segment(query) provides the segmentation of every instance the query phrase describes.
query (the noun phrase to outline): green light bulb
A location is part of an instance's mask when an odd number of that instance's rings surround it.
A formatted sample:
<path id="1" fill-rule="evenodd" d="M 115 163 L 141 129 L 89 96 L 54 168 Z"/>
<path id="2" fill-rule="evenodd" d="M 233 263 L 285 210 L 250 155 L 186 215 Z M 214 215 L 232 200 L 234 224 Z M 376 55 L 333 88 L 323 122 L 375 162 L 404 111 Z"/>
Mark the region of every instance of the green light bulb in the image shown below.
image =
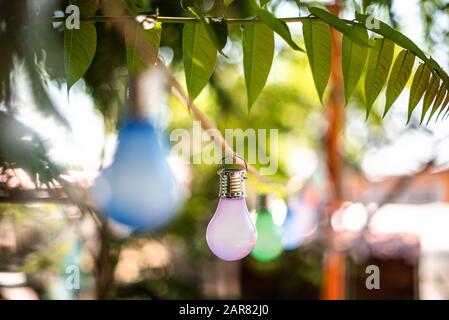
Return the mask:
<path id="1" fill-rule="evenodd" d="M 273 221 L 272 216 L 270 212 L 265 210 L 261 210 L 258 214 L 256 221 L 256 228 L 258 234 L 256 244 L 251 254 L 254 258 L 260 261 L 268 261 L 272 260 L 276 258 L 281 254 L 283 249 L 282 240 L 282 235 L 280 227 L 276 225 Z"/>

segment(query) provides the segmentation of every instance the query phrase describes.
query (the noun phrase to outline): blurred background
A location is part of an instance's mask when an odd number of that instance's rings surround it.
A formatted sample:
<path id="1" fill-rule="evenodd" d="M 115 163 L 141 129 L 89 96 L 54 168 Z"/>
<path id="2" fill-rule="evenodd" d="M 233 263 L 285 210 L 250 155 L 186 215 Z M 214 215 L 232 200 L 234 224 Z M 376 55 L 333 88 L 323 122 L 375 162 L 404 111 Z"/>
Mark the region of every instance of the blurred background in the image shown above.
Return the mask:
<path id="1" fill-rule="evenodd" d="M 120 121 L 131 110 L 126 94 L 129 80 L 126 64 L 126 49 L 119 32 L 111 22 L 96 22 L 97 46 L 95 57 L 84 77 L 68 91 L 64 75 L 64 24 L 50 17 L 62 17 L 69 1 L 45 0 L 0 1 L 0 299 L 427 299 L 449 299 L 449 232 L 449 128 L 447 120 L 432 121 L 426 126 L 420 126 L 417 114 L 406 126 L 409 84 L 383 120 L 384 95 L 380 96 L 366 122 L 362 80 L 346 107 L 332 93 L 342 89 L 341 68 L 334 63 L 332 81 L 322 105 L 315 90 L 307 56 L 292 50 L 276 35 L 275 57 L 267 84 L 251 110 L 247 111 L 240 28 L 232 25 L 224 52 L 228 57 L 219 56 L 210 82 L 195 101 L 197 107 L 222 133 L 226 129 L 278 129 L 278 172 L 266 183 L 249 173 L 247 184 L 247 205 L 261 235 L 267 229 L 268 243 L 279 243 L 275 248 L 267 246 L 239 261 L 229 262 L 218 260 L 209 249 L 205 239 L 206 228 L 217 206 L 218 180 L 216 165 L 194 164 L 170 149 L 169 132 L 181 128 L 191 132 L 195 118 L 178 97 L 165 90 L 158 72 L 147 75 L 144 108 L 168 150 L 168 161 L 177 185 L 177 214 L 169 224 L 153 232 L 132 232 L 126 227 L 99 214 L 85 201 L 99 172 L 113 161 Z M 449 2 L 442 0 L 390 0 L 368 1 L 347 0 L 317 2 L 342 16 L 352 19 L 354 10 L 363 5 L 370 5 L 380 19 L 407 35 L 446 69 L 448 65 Z M 185 85 L 182 55 L 182 24 L 163 24 L 159 54 L 177 80 Z M 160 16 L 186 16 L 179 1 L 143 1 L 146 11 L 159 10 Z M 272 0 L 268 7 L 279 17 L 299 16 L 295 1 Z M 239 18 L 250 16 L 247 1 L 234 0 L 225 16 Z M 380 271 L 380 290 L 369 290 L 366 285 L 368 265 L 378 266 Z M 303 47 L 301 23 L 288 23 L 294 40 Z M 260 195 L 268 195 L 267 208 L 258 206 Z M 201 5 L 214 11 L 215 0 L 204 0 Z M 261 210 L 269 213 L 266 221 L 257 218 Z M 104 14 L 100 6 L 96 15 Z M 80 287 L 69 286 L 72 281 Z"/>

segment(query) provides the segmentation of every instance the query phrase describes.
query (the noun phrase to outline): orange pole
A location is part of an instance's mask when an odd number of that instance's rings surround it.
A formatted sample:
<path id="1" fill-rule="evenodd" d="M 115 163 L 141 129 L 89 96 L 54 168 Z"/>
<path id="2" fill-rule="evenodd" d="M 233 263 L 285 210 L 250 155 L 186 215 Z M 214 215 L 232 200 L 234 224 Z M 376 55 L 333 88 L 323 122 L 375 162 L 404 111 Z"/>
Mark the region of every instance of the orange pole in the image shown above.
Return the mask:
<path id="1" fill-rule="evenodd" d="M 340 300 L 345 298 L 346 290 L 346 263 L 345 265 L 346 257 L 345 253 L 335 249 L 334 244 L 334 235 L 330 224 L 332 213 L 341 206 L 343 201 L 342 180 L 341 139 L 340 139 L 344 121 L 343 82 L 341 63 L 341 34 L 333 28 L 331 29 L 333 41 L 332 48 L 332 66 L 329 87 L 330 87 L 329 96 L 326 109 L 328 122 L 328 130 L 325 136 L 326 159 L 329 178 L 329 187 L 331 196 L 325 212 L 326 216 L 326 234 L 327 246 L 323 262 L 322 289 L 321 298 L 327 300 Z M 336 1 L 335 4 L 328 6 L 329 11 L 337 17 L 340 13 L 342 7 L 341 1 Z"/>

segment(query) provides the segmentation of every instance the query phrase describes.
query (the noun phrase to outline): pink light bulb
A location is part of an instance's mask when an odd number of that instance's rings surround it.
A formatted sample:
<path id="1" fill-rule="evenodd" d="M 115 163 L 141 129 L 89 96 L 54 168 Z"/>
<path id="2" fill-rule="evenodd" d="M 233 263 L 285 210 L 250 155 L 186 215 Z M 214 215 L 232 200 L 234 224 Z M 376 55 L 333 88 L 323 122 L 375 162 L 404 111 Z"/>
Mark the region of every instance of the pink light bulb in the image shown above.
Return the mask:
<path id="1" fill-rule="evenodd" d="M 207 228 L 206 237 L 208 245 L 211 250 L 215 255 L 224 260 L 231 261 L 242 259 L 249 254 L 255 245 L 257 237 L 256 229 L 249 214 L 245 200 L 245 198 L 230 199 L 226 198 L 220 198 L 218 206 L 214 215 Z"/>
<path id="2" fill-rule="evenodd" d="M 257 237 L 257 231 L 248 211 L 245 199 L 244 181 L 246 178 L 246 171 L 241 169 L 223 169 L 218 172 L 220 176 L 220 197 L 217 209 L 207 228 L 206 235 L 207 244 L 213 253 L 222 260 L 231 261 L 242 259 L 251 252 L 256 243 Z"/>

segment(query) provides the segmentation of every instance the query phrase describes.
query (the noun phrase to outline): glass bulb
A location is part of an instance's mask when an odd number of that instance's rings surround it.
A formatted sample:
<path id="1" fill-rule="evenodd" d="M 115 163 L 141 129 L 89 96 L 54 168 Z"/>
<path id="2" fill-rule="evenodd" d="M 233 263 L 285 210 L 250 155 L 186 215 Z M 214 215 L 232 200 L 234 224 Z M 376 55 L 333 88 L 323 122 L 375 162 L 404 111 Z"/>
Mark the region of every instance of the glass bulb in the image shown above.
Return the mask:
<path id="1" fill-rule="evenodd" d="M 207 228 L 206 237 L 208 245 L 211 250 L 215 255 L 224 260 L 231 261 L 242 259 L 250 253 L 256 243 L 257 235 L 256 229 L 249 214 L 246 203 L 245 198 L 220 198 L 216 211 Z"/>
<path id="2" fill-rule="evenodd" d="M 94 188 L 94 198 L 100 209 L 112 219 L 133 229 L 154 230 L 166 225 L 174 216 L 177 202 L 175 189 L 176 183 L 173 175 L 166 161 L 166 155 L 158 140 L 153 126 L 147 121 L 134 119 L 124 123 L 120 128 L 116 153 L 112 165 L 105 169 L 97 179 Z"/>
<path id="3" fill-rule="evenodd" d="M 287 215 L 283 225 L 282 224 L 283 242 L 283 246 L 285 250 L 292 250 L 298 248 L 302 244 L 304 236 L 303 222 L 299 214 L 294 211 L 290 206 L 287 211 Z"/>
<path id="4" fill-rule="evenodd" d="M 259 211 L 256 221 L 256 225 L 258 236 L 257 241 L 251 255 L 258 260 L 263 261 L 269 261 L 274 259 L 278 257 L 282 252 L 283 247 L 282 244 L 282 234 L 280 228 L 273 221 L 271 213 L 267 211 Z"/>

